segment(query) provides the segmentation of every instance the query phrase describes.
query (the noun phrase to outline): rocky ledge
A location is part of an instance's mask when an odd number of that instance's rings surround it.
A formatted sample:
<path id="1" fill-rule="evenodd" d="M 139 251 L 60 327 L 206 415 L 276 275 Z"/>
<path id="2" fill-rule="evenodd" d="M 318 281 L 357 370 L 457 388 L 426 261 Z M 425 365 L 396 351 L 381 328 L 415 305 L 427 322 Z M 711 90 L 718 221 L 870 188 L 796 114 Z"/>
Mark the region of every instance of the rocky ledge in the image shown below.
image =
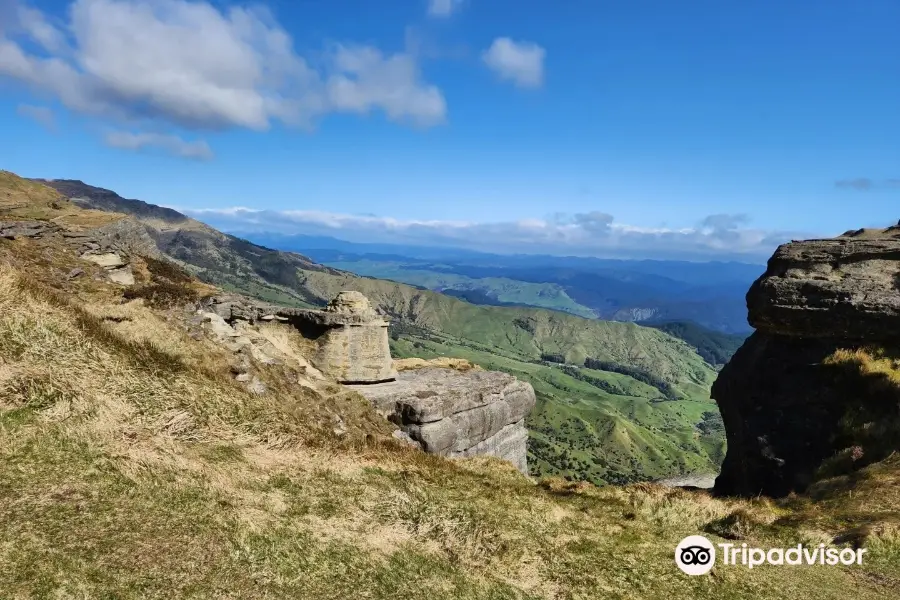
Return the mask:
<path id="1" fill-rule="evenodd" d="M 881 231 L 865 230 L 855 231 L 833 239 L 812 240 L 788 244 L 779 247 L 769 262 L 766 274 L 753 285 L 747 296 L 750 323 L 754 328 L 787 336 L 809 338 L 838 338 L 850 340 L 879 340 L 900 338 L 900 227 Z"/>
<path id="2" fill-rule="evenodd" d="M 883 230 L 858 230 L 833 239 L 794 242 L 780 246 L 768 263 L 766 272 L 755 282 L 747 294 L 748 320 L 756 330 L 723 369 L 711 392 L 718 403 L 726 429 L 728 451 L 714 489 L 721 494 L 779 496 L 806 489 L 823 471 L 823 466 L 847 456 L 855 469 L 900 447 L 900 439 L 884 433 L 900 421 L 900 402 L 884 374 L 864 372 L 857 351 L 896 353 L 900 339 L 900 227 Z"/>
<path id="3" fill-rule="evenodd" d="M 381 414 L 399 426 L 401 435 L 425 451 L 450 457 L 488 455 L 511 461 L 522 473 L 527 473 L 527 430 L 523 421 L 535 404 L 535 394 L 531 385 L 505 373 L 453 368 L 453 359 L 444 360 L 442 367 L 430 366 L 442 361 L 425 361 L 398 373 L 390 354 L 388 335 L 389 322 L 374 310 L 365 296 L 356 291 L 341 291 L 324 310 L 290 308 L 263 304 L 238 295 L 224 295 L 208 299 L 199 313 L 236 347 L 245 323 L 275 320 L 294 327 L 311 344 L 309 358 L 312 368 L 355 390 L 369 400 Z"/>
<path id="4" fill-rule="evenodd" d="M 479 455 L 491 455 L 508 461 L 527 474 L 527 430 L 523 421 L 535 405 L 535 394 L 531 385 L 505 373 L 473 370 L 464 372 L 443 368 L 424 368 L 400 372 L 395 381 L 372 385 L 350 386 L 369 400 L 381 414 L 399 425 L 404 432 L 427 452 L 453 457 L 465 457 Z"/>

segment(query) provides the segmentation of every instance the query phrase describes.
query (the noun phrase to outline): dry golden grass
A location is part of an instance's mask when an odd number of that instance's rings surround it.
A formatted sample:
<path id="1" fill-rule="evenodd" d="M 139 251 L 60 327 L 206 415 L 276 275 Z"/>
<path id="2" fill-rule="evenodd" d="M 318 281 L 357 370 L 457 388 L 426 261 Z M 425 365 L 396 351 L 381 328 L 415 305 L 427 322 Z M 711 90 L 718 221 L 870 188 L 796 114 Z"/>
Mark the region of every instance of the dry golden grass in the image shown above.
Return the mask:
<path id="1" fill-rule="evenodd" d="M 848 366 L 857 368 L 860 375 L 867 377 L 877 378 L 900 389 L 900 356 L 891 356 L 884 348 L 872 347 L 855 349 L 839 349 L 825 360 L 825 364 Z"/>
<path id="2" fill-rule="evenodd" d="M 473 370 L 481 370 L 481 367 L 472 363 L 468 359 L 445 357 L 441 357 L 428 360 L 417 358 L 394 359 L 394 366 L 397 371 L 401 371 L 414 370 L 426 368 L 442 368 L 451 369 L 463 372 Z"/>
<path id="3" fill-rule="evenodd" d="M 50 187 L 23 179 L 9 172 L 0 170 L 0 218 L 46 220 L 73 230 L 84 230 L 102 226 L 123 219 L 124 215 L 99 211 L 82 209 L 74 204 L 64 196 Z"/>
<path id="4" fill-rule="evenodd" d="M 7 171 L 0 170 L 0 208 L 2 212 L 33 207 L 49 207 L 55 204 L 62 205 L 69 204 L 69 200 L 53 189 L 43 185 L 23 179 Z"/>

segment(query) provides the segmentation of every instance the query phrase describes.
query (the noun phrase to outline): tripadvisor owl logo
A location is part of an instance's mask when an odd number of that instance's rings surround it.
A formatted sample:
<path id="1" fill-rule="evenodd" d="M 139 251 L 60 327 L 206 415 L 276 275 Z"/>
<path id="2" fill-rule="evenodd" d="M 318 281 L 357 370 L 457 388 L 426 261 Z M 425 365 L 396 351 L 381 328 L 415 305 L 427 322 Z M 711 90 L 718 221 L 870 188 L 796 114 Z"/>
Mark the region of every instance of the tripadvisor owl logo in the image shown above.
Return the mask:
<path id="1" fill-rule="evenodd" d="M 821 565 L 826 566 L 849 565 L 862 565 L 866 548 L 841 548 L 829 547 L 824 544 L 810 547 L 798 544 L 789 548 L 774 548 L 766 549 L 749 546 L 745 543 L 738 545 L 734 543 L 719 543 L 721 564 L 727 566 L 741 566 L 751 569 L 763 565 Z M 675 549 L 675 563 L 685 573 L 691 575 L 702 575 L 708 573 L 716 563 L 717 555 L 715 546 L 705 536 L 693 535 L 683 539 Z"/>
<path id="2" fill-rule="evenodd" d="M 690 575 L 702 575 L 708 573 L 713 567 L 715 563 L 716 553 L 714 545 L 704 536 L 696 535 L 685 537 L 675 549 L 675 562 L 682 571 Z"/>

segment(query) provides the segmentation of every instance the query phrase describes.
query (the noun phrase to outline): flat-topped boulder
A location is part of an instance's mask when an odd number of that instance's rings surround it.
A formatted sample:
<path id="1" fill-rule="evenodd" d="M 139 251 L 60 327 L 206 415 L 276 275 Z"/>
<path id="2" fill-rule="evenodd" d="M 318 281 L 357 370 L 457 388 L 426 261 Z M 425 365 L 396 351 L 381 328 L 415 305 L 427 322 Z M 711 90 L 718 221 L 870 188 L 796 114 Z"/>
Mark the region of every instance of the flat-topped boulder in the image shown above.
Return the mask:
<path id="1" fill-rule="evenodd" d="M 391 358 L 388 334 L 389 322 L 378 315 L 370 306 L 367 298 L 358 292 L 344 291 L 338 294 L 323 311 L 304 311 L 290 316 L 283 312 L 277 314 L 286 318 L 305 335 L 316 341 L 317 349 L 312 361 L 319 369 L 342 383 L 373 383 L 393 380 L 397 375 Z"/>
<path id="2" fill-rule="evenodd" d="M 505 373 L 479 370 L 460 371 L 446 368 L 423 368 L 400 372 L 395 381 L 381 384 L 351 386 L 372 403 L 380 413 L 397 424 L 427 452 L 453 457 L 489 455 L 510 461 L 522 472 L 527 473 L 527 430 L 523 421 L 535 404 L 535 394 L 531 385 Z"/>
<path id="3" fill-rule="evenodd" d="M 388 331 L 390 323 L 376 312 L 363 294 L 353 291 L 342 291 L 322 310 L 286 307 L 259 303 L 238 295 L 224 295 L 209 300 L 208 310 L 220 316 L 227 322 L 246 321 L 250 322 L 276 320 L 289 323 L 315 345 L 310 361 L 317 369 L 341 383 L 373 383 L 389 381 L 396 377 L 390 353 Z"/>
<path id="4" fill-rule="evenodd" d="M 894 339 L 900 335 L 900 229 L 896 227 L 883 230 L 857 230 L 832 239 L 817 239 L 781 245 L 769 261 L 765 274 L 753 284 L 747 296 L 749 322 L 756 329 L 786 336 L 861 340 Z"/>

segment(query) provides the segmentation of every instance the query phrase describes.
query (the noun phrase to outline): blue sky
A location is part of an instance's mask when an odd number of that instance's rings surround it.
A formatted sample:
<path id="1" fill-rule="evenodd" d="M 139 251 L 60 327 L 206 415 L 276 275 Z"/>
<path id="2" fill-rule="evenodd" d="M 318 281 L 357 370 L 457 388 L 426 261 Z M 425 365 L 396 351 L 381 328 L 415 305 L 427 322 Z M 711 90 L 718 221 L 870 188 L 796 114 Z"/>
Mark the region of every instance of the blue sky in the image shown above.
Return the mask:
<path id="1" fill-rule="evenodd" d="M 267 229 L 361 239 L 441 239 L 500 251 L 507 236 L 521 248 L 598 255 L 636 251 L 767 255 L 779 241 L 803 235 L 835 234 L 853 227 L 890 225 L 900 219 L 900 4 L 895 0 L 793 2 L 452 0 L 282 0 L 253 5 L 159 0 L 0 1 L 0 167 L 26 176 L 79 179 L 157 204 L 206 211 L 190 213 L 231 230 Z"/>

